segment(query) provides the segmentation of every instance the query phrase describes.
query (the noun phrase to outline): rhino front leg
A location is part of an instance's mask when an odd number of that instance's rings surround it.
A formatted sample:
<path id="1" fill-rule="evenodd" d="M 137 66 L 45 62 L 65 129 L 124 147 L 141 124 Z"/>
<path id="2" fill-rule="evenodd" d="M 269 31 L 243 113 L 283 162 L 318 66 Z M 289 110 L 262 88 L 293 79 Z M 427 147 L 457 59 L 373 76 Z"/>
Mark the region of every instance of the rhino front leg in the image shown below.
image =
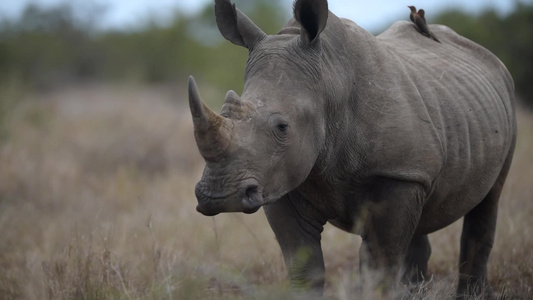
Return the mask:
<path id="1" fill-rule="evenodd" d="M 404 264 L 405 268 L 405 272 L 403 276 L 403 282 L 406 284 L 418 284 L 422 282 L 427 279 L 427 275 L 428 261 L 430 257 L 431 253 L 431 248 L 428 237 L 427 235 L 415 235 L 412 239 L 410 244 L 406 255 Z"/>
<path id="2" fill-rule="evenodd" d="M 370 196 L 367 200 L 366 216 L 364 221 L 364 227 L 362 236 L 363 240 L 360 251 L 360 269 L 364 280 L 370 280 L 369 284 L 373 285 L 380 291 L 387 293 L 397 291 L 402 273 L 402 269 L 421 214 L 425 192 L 420 184 L 384 179 L 373 187 Z M 427 247 L 422 240 L 414 241 L 420 242 L 423 248 Z"/>
<path id="3" fill-rule="evenodd" d="M 321 232 L 326 221 L 324 217 L 313 207 L 309 203 L 300 193 L 294 191 L 280 199 L 274 203 L 264 206 L 264 209 L 268 220 L 275 234 L 282 251 L 285 263 L 287 267 L 292 288 L 299 292 L 308 292 L 320 296 L 323 292 L 325 273 L 324 261 L 321 246 Z"/>

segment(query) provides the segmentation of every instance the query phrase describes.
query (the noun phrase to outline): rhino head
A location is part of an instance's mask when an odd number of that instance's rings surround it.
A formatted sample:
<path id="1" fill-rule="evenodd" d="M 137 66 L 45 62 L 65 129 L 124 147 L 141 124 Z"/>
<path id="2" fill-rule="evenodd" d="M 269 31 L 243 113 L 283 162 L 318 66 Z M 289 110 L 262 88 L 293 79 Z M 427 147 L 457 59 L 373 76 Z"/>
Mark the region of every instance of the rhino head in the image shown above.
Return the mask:
<path id="1" fill-rule="evenodd" d="M 197 210 L 204 215 L 215 215 L 221 212 L 235 212 L 254 213 L 262 206 L 275 201 L 304 182 L 315 165 L 325 139 L 323 111 L 323 87 L 319 65 L 321 46 L 318 38 L 326 23 L 328 12 L 326 1 L 296 1 L 295 6 L 295 18 L 301 26 L 295 23 L 293 28 L 286 28 L 286 34 L 268 36 L 228 0 L 216 0 L 215 5 L 216 22 L 221 34 L 232 43 L 248 48 L 249 56 L 245 72 L 245 86 L 241 97 L 232 91 L 228 91 L 220 114 L 215 113 L 204 104 L 198 92 L 194 79 L 190 76 L 188 85 L 190 108 L 192 114 L 197 145 L 206 163 L 202 179 L 197 183 L 195 191 L 198 202 Z"/>

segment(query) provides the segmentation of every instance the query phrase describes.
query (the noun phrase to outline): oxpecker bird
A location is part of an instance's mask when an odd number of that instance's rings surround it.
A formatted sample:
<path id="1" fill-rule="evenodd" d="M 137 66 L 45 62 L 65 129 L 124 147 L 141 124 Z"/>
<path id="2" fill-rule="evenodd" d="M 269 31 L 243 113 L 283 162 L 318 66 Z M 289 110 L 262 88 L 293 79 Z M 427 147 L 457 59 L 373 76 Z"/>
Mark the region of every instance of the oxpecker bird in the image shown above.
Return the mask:
<path id="1" fill-rule="evenodd" d="M 410 15 L 410 19 L 417 27 L 420 32 L 424 35 L 430 38 L 432 38 L 436 41 L 440 43 L 439 39 L 431 32 L 427 24 L 425 17 L 425 11 L 422 9 L 418 10 L 418 13 L 415 6 L 407 6 L 409 7 L 411 11 Z"/>

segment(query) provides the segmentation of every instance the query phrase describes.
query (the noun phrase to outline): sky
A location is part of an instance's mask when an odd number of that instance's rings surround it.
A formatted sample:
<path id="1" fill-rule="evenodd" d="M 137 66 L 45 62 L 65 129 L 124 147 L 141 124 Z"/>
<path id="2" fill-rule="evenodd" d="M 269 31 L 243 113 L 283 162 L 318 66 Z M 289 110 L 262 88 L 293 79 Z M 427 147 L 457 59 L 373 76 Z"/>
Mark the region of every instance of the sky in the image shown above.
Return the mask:
<path id="1" fill-rule="evenodd" d="M 533 0 L 404 0 L 329 0 L 329 9 L 338 16 L 353 20 L 360 26 L 370 31 L 379 30 L 396 20 L 402 19 L 408 19 L 409 11 L 406 5 L 414 5 L 419 8 L 424 8 L 426 12 L 426 18 L 431 22 L 431 15 L 437 15 L 440 11 L 450 8 L 459 8 L 467 12 L 480 12 L 487 8 L 494 8 L 502 14 L 507 14 L 514 8 L 517 1 L 531 3 Z M 104 8 L 103 12 L 98 21 L 99 26 L 103 28 L 114 28 L 123 29 L 133 26 L 141 20 L 145 20 L 148 15 L 163 19 L 171 17 L 176 10 L 185 13 L 192 13 L 196 12 L 206 5 L 214 1 L 211 0 L 87 0 L 0 0 L 0 16 L 11 18 L 16 18 L 28 3 L 35 3 L 45 7 L 49 7 L 62 3 L 69 2 L 78 5 L 87 6 L 88 1 Z M 283 0 L 286 4 L 287 10 L 291 10 L 293 0 Z"/>

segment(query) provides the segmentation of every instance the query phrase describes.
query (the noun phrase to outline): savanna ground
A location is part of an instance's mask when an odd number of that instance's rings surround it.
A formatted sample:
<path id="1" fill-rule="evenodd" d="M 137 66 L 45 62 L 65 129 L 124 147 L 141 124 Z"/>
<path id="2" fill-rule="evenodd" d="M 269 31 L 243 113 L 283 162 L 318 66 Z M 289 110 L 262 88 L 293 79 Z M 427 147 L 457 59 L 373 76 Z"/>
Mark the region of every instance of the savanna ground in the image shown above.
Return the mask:
<path id="1" fill-rule="evenodd" d="M 252 215 L 232 214 L 205 217 L 195 211 L 194 185 L 201 176 L 203 162 L 196 149 L 185 93 L 179 88 L 127 86 L 86 85 L 59 89 L 40 94 L 26 93 L 15 87 L 2 90 L 4 122 L 0 127 L 0 299 L 289 299 L 282 256 L 262 211 Z M 496 240 L 488 268 L 490 281 L 498 295 L 511 299 L 529 299 L 533 293 L 533 115 L 519 112 L 519 136 L 514 162 L 501 199 Z M 357 266 L 360 238 L 328 226 L 322 236 L 327 272 L 326 296 L 332 299 L 373 299 L 372 292 L 357 284 Z M 430 236 L 433 252 L 429 266 L 432 276 L 423 289 L 414 293 L 412 298 L 429 299 L 453 298 L 457 276 L 458 249 L 461 223 L 457 223 Z M 213 98 L 224 94 L 211 92 Z"/>

